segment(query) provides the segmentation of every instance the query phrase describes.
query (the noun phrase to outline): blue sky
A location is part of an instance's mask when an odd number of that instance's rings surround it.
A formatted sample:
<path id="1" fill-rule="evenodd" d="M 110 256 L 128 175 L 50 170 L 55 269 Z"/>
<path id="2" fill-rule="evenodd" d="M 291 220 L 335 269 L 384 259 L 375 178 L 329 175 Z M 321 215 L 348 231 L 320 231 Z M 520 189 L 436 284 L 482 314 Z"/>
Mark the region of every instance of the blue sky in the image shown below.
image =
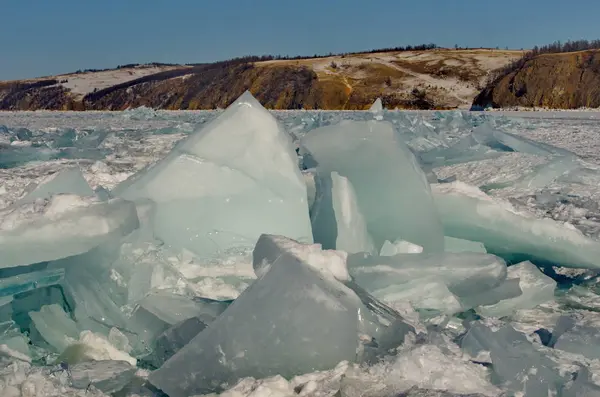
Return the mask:
<path id="1" fill-rule="evenodd" d="M 473 46 L 526 48 L 559 40 L 600 38 L 600 0 L 514 0 L 492 1 L 454 0 L 361 0 L 210 0 L 1 0 L 2 21 L 0 28 L 0 80 L 24 78 L 71 72 L 78 69 L 113 67 L 119 64 L 153 62 L 205 62 L 252 54 L 306 54 L 338 52 L 433 42 L 441 46 Z"/>

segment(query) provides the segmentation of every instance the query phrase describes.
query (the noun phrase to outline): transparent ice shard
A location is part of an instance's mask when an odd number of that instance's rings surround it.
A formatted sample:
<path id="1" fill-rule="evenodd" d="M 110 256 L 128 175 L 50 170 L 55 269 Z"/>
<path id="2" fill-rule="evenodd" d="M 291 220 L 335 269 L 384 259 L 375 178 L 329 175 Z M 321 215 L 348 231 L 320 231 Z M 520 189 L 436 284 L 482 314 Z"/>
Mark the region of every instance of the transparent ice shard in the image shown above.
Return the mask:
<path id="1" fill-rule="evenodd" d="M 75 340 L 79 338 L 80 330 L 77 325 L 64 311 L 60 306 L 55 304 L 42 307 L 39 312 L 32 311 L 29 314 L 34 325 L 36 331 L 34 335 L 41 337 L 46 344 L 52 347 L 54 351 L 61 353 Z"/>
<path id="2" fill-rule="evenodd" d="M 374 248 L 372 240 L 367 231 L 365 221 L 357 202 L 355 191 L 347 178 L 341 176 L 337 172 L 316 174 L 316 198 L 311 210 L 311 219 L 314 241 L 323 245 L 323 249 L 336 249 L 351 253 L 362 252 L 373 252 Z"/>
<path id="3" fill-rule="evenodd" d="M 478 308 L 477 312 L 485 316 L 501 317 L 509 315 L 518 310 L 534 308 L 540 304 L 554 300 L 554 293 L 557 283 L 551 278 L 545 275 L 533 264 L 527 261 L 508 268 L 507 279 L 519 280 L 519 288 L 523 293 L 513 298 L 503 300 L 491 306 L 483 306 Z"/>
<path id="4" fill-rule="evenodd" d="M 403 240 L 397 240 L 392 243 L 386 240 L 383 245 L 380 251 L 379 256 L 393 256 L 398 254 L 413 253 L 423 253 L 423 247 L 417 245 Z"/>
<path id="5" fill-rule="evenodd" d="M 573 383 L 567 387 L 564 388 L 561 393 L 561 397 L 592 397 L 600 395 L 600 386 L 592 382 L 591 376 L 590 372 L 588 368 L 582 366 L 576 374 Z"/>
<path id="6" fill-rule="evenodd" d="M 94 196 L 95 192 L 91 188 L 78 167 L 68 167 L 44 179 L 32 190 L 25 196 L 16 203 L 20 204 L 31 203 L 38 199 L 50 199 L 51 196 L 58 194 L 70 194 L 80 196 Z"/>
<path id="7" fill-rule="evenodd" d="M 131 200 L 150 199 L 156 203 L 156 211 L 152 223 L 155 236 L 175 249 L 186 249 L 203 258 L 214 257 L 229 249 L 252 248 L 261 233 L 279 233 L 303 241 L 312 242 L 312 234 L 308 212 L 306 187 L 299 169 L 297 157 L 291 139 L 279 125 L 274 117 L 247 91 L 216 119 L 178 144 L 165 159 L 127 180 L 115 189 L 114 195 Z"/>
<path id="8" fill-rule="evenodd" d="M 445 236 L 444 238 L 445 244 L 445 251 L 448 252 L 458 253 L 463 252 L 472 252 L 487 253 L 487 251 L 482 243 L 476 241 L 472 241 L 466 240 Z"/>
<path id="9" fill-rule="evenodd" d="M 497 201 L 474 187 L 458 182 L 447 184 L 433 185 L 432 189 L 435 202 L 443 222 L 446 235 L 457 238 L 480 242 L 484 244 L 488 252 L 502 256 L 513 262 L 527 259 L 544 263 L 551 263 L 567 267 L 596 269 L 600 268 L 600 243 L 589 238 L 573 227 L 568 227 L 551 219 L 538 219 L 518 214 L 509 203 Z"/>
<path id="10" fill-rule="evenodd" d="M 55 195 L 50 200 L 38 201 L 0 212 L 0 262 L 0 268 L 29 265 L 35 263 L 63 258 L 84 253 L 118 236 L 124 236 L 139 226 L 134 203 L 118 199 L 105 202 L 100 202 L 95 199 L 69 195 Z"/>
<path id="11" fill-rule="evenodd" d="M 517 332 L 507 324 L 495 332 L 479 323 L 474 323 L 461 341 L 461 348 L 471 356 L 475 358 L 481 353 L 487 352 L 491 360 L 492 382 L 507 388 L 512 392 L 520 392 L 529 397 L 546 397 L 554 394 L 561 388 L 565 381 L 559 374 L 555 363 L 536 349 L 527 339 L 524 334 Z"/>
<path id="12" fill-rule="evenodd" d="M 465 310 L 459 298 L 449 290 L 447 286 L 444 282 L 433 279 L 427 279 L 423 280 L 409 280 L 400 285 L 392 285 L 373 291 L 373 296 L 394 308 L 398 303 L 410 303 L 415 309 L 435 311 L 446 314 L 453 314 L 461 312 Z"/>
<path id="13" fill-rule="evenodd" d="M 227 310 L 183 348 L 149 376 L 150 382 L 172 397 L 179 397 L 216 391 L 225 383 L 231 384 L 244 377 L 262 378 L 279 374 L 286 377 L 335 367 L 341 360 L 360 361 L 371 345 L 385 347 L 392 339 L 386 339 L 386 331 L 390 330 L 396 347 L 413 328 L 405 324 L 397 314 L 388 308 L 386 320 L 387 327 L 378 320 L 383 311 L 376 314 L 369 308 L 376 303 L 381 310 L 386 306 L 365 295 L 360 297 L 343 283 L 349 278 L 339 269 L 331 268 L 329 258 L 321 256 L 318 246 L 300 244 L 280 236 L 262 236 L 257 244 L 255 263 L 262 264 L 259 278 L 235 300 Z"/>
<path id="14" fill-rule="evenodd" d="M 301 151 L 304 155 L 304 163 L 306 167 L 317 166 L 321 172 L 336 172 L 340 175 L 347 178 L 355 189 L 358 203 L 367 223 L 367 229 L 373 240 L 378 251 L 386 240 L 393 241 L 400 238 L 422 246 L 425 251 L 443 251 L 443 235 L 441 226 L 433 204 L 427 179 L 414 156 L 390 123 L 371 121 L 368 122 L 344 122 L 334 126 L 325 127 L 312 131 L 301 140 Z"/>
<path id="15" fill-rule="evenodd" d="M 133 378 L 137 369 L 126 362 L 122 361 L 102 360 L 104 361 L 89 361 L 76 364 L 69 367 L 71 386 L 78 389 L 87 389 L 92 386 L 105 393 L 113 393 L 122 390 Z"/>

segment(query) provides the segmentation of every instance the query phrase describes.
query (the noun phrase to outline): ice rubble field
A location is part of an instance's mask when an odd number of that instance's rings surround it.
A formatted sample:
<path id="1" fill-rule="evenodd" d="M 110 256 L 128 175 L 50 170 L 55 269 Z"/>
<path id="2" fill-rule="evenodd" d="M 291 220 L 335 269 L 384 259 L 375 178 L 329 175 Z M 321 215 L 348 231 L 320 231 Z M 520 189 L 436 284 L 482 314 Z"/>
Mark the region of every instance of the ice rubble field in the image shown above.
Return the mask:
<path id="1" fill-rule="evenodd" d="M 42 112 L 0 113 L 0 397 L 61 396 L 285 396 L 591 396 L 600 395 L 600 206 L 600 112 L 493 113 L 384 111 L 377 102 L 369 112 L 267 111 L 246 93 L 224 112 L 161 112 L 143 108 L 117 113 L 76 113 Z"/>

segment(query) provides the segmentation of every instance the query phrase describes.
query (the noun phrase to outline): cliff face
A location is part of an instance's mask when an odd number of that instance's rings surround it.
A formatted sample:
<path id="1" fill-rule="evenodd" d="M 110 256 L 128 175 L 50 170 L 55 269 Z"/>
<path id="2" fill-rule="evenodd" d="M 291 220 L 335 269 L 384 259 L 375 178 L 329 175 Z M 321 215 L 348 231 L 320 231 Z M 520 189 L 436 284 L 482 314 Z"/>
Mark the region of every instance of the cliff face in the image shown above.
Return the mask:
<path id="1" fill-rule="evenodd" d="M 541 107 L 561 109 L 568 109 L 584 107 L 600 108 L 600 50 L 590 50 L 577 52 L 539 55 L 527 61 L 518 69 L 499 77 L 484 89 L 475 99 L 473 103 L 475 107 L 490 107 L 499 108 L 519 106 L 524 107 Z"/>
<path id="2" fill-rule="evenodd" d="M 521 56 L 522 52 L 479 50 L 438 50 L 374 53 L 293 60 L 277 60 L 257 62 L 229 61 L 194 66 L 178 65 L 131 65 L 111 70 L 91 71 L 23 81 L 0 82 L 0 110 L 120 110 L 141 106 L 163 109 L 204 109 L 225 108 L 247 89 L 267 108 L 280 109 L 366 109 L 380 96 L 386 108 L 439 109 L 460 107 L 468 108 L 479 91 L 487 74 Z"/>

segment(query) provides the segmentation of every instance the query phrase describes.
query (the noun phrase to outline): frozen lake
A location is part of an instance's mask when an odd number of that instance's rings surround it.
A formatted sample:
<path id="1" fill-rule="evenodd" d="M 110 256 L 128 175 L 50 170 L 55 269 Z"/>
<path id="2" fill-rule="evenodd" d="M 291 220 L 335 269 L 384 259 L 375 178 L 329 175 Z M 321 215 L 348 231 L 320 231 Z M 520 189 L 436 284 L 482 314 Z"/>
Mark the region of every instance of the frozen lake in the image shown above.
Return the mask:
<path id="1" fill-rule="evenodd" d="M 388 396 L 400 394 L 410 396 L 498 395 L 522 391 L 536 397 L 555 390 L 558 396 L 597 395 L 600 385 L 600 295 L 600 256 L 593 258 L 596 243 L 600 244 L 600 112 L 472 112 L 386 111 L 382 112 L 270 111 L 291 138 L 294 148 L 308 147 L 315 129 L 328 126 L 348 127 L 350 121 L 388 121 L 394 134 L 412 151 L 431 187 L 437 208 L 464 211 L 465 223 L 491 219 L 489 211 L 505 210 L 502 221 L 483 231 L 458 232 L 460 239 L 475 240 L 495 227 L 516 227 L 504 237 L 497 229 L 489 239 L 499 238 L 497 245 L 483 241 L 487 249 L 515 266 L 522 258 L 534 261 L 536 266 L 508 269 L 508 279 L 520 279 L 521 296 L 542 302 L 531 307 L 513 296 L 487 301 L 478 294 L 468 295 L 456 279 L 463 271 L 469 278 L 474 270 L 459 265 L 447 275 L 421 275 L 423 264 L 405 271 L 402 277 L 421 280 L 405 286 L 408 293 L 371 291 L 372 278 L 350 271 L 356 282 L 397 311 L 415 330 L 395 352 L 381 361 L 358 364 L 342 362 L 337 367 L 292 378 L 270 377 L 265 380 L 243 379 L 227 396 Z M 11 231 L 30 215 L 10 213 L 36 186 L 58 172 L 78 167 L 87 183 L 98 195 L 112 196 L 113 189 L 133 175 L 164 159 L 178 143 L 218 117 L 222 111 L 155 111 L 144 108 L 121 112 L 0 112 L 0 244 L 12 238 Z M 117 263 L 103 287 L 108 295 L 117 295 L 114 316 L 129 317 L 150 292 L 163 291 L 193 299 L 233 300 L 257 281 L 248 251 L 203 263 L 183 243 L 183 248 L 145 242 L 143 246 L 127 241 L 116 263 L 132 259 L 141 271 L 128 273 Z M 0 250 L 0 396 L 89 396 L 68 376 L 50 364 L 58 357 L 57 343 L 38 323 L 46 314 L 37 306 L 36 335 L 25 333 L 28 321 L 21 323 L 8 292 L 3 295 L 3 280 L 15 275 L 5 272 Z M 84 344 L 96 347 L 89 359 L 135 362 L 134 378 L 120 396 L 151 396 L 156 390 L 143 384 L 157 359 L 134 346 L 125 346 L 116 326 L 101 339 L 102 329 L 78 322 L 75 331 L 94 330 Z M 455 201 L 442 201 L 455 194 L 481 200 L 482 206 L 458 207 Z M 520 251 L 513 250 L 520 223 L 528 230 Z M 152 302 L 165 312 L 174 307 L 185 312 L 187 304 Z M 445 235 L 449 238 L 448 223 L 462 221 L 442 214 Z M 27 381 L 44 391 L 26 395 Z M 543 243 L 537 241 L 550 229 L 558 234 Z M 19 341 L 26 334 L 30 352 L 24 354 Z M 554 289 L 554 299 L 541 298 L 549 286 Z M 557 326 L 557 320 L 566 316 L 573 324 Z M 364 167 L 375 167 L 376 158 L 364 160 Z M 169 192 L 159 192 L 160 199 L 170 199 Z M 89 235 L 104 233 L 90 227 Z M 343 204 L 352 209 L 351 202 L 340 199 Z M 173 397 L 183 397 L 175 387 Z M 141 276 L 142 286 L 132 285 Z M 109 222 L 105 228 L 122 227 Z M 360 204 L 361 186 L 356 186 Z M 9 314 L 3 310 L 13 304 Z"/>

